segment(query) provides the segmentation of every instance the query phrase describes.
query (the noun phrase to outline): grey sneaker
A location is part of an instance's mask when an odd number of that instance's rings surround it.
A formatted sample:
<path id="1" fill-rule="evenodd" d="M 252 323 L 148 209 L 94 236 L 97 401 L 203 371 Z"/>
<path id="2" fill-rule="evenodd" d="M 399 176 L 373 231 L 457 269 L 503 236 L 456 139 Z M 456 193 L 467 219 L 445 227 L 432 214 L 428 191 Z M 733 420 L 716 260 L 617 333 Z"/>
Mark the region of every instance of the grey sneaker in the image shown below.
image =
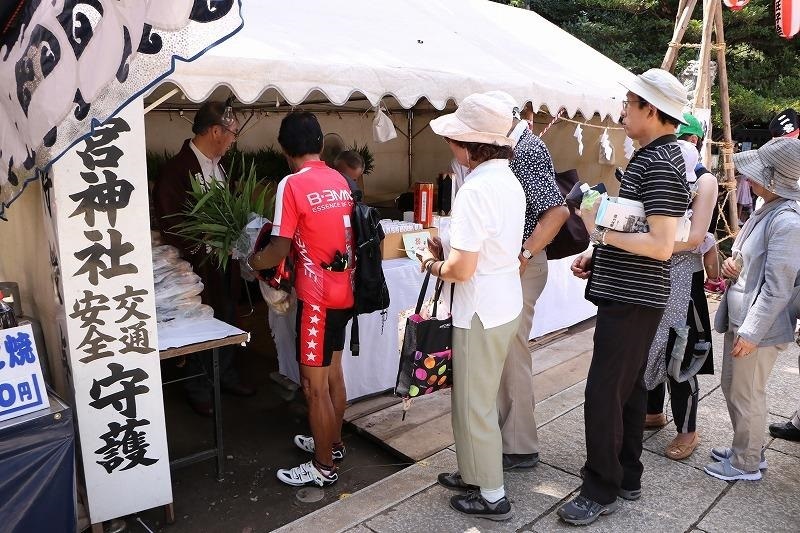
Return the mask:
<path id="1" fill-rule="evenodd" d="M 733 454 L 732 449 L 730 448 L 713 448 L 710 454 L 711 458 L 715 460 L 720 462 L 725 461 L 729 461 Z M 765 470 L 769 467 L 765 456 L 765 452 L 762 447 L 761 453 L 761 457 L 759 467 L 760 470 Z"/>
<path id="2" fill-rule="evenodd" d="M 713 477 L 727 481 L 742 480 L 749 480 L 753 481 L 762 479 L 762 474 L 760 470 L 757 470 L 753 472 L 748 472 L 740 470 L 733 466 L 728 459 L 720 462 L 712 463 L 704 467 L 704 471 Z"/>
<path id="3" fill-rule="evenodd" d="M 617 494 L 622 498 L 629 501 L 634 501 L 640 499 L 642 492 L 641 488 L 633 490 L 628 490 L 620 488 Z"/>
<path id="4" fill-rule="evenodd" d="M 606 515 L 611 514 L 619 508 L 619 499 L 609 504 L 600 504 L 579 495 L 558 509 L 557 514 L 564 521 L 570 524 L 577 525 L 588 525 L 592 523 L 602 515 Z"/>

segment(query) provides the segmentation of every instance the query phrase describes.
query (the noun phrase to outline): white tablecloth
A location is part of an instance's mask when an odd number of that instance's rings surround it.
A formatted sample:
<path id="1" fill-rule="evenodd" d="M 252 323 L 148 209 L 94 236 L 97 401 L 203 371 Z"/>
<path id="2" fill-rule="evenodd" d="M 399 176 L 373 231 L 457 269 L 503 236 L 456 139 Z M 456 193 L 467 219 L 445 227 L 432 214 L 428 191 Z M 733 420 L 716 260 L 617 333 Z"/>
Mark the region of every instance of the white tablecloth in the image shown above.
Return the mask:
<path id="1" fill-rule="evenodd" d="M 349 340 L 350 326 L 347 327 L 347 337 L 342 360 L 348 400 L 383 391 L 395 386 L 399 357 L 397 328 L 398 314 L 416 304 L 423 278 L 417 261 L 403 258 L 384 261 L 384 270 L 391 301 L 383 328 L 380 313 L 359 316 L 360 355 L 354 358 L 349 351 Z M 534 322 L 530 338 L 534 338 L 579 322 L 596 315 L 596 307 L 585 300 L 583 296 L 586 282 L 574 277 L 569 270 L 572 257 L 549 262 L 548 280 L 544 291 L 536 304 Z M 286 315 L 280 315 L 270 310 L 269 323 L 277 349 L 281 374 L 299 383 L 299 371 L 295 356 L 294 329 L 296 309 L 292 308 Z"/>

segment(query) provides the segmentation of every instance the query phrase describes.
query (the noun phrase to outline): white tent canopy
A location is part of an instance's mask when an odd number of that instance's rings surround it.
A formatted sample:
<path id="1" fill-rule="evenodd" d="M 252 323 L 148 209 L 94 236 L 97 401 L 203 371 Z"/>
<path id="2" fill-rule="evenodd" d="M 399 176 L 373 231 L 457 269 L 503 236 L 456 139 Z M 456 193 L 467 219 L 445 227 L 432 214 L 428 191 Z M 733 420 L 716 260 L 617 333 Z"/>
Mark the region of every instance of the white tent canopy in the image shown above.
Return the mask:
<path id="1" fill-rule="evenodd" d="M 165 82 L 175 83 L 191 101 L 202 102 L 220 85 L 229 86 L 240 101 L 247 104 L 265 100 L 276 91 L 291 105 L 300 104 L 314 92 L 321 92 L 333 104 L 342 105 L 357 91 L 376 106 L 384 96 L 392 95 L 403 108 L 411 108 L 423 97 L 441 111 L 450 98 L 458 102 L 471 93 L 502 88 L 521 102 L 531 101 L 535 109 L 545 105 L 552 115 L 563 107 L 570 116 L 578 112 L 587 117 L 594 115 L 618 117 L 625 90 L 618 84 L 633 74 L 535 13 L 483 0 L 351 0 L 344 2 L 309 0 L 294 2 L 246 1 L 241 10 L 246 24 L 241 32 L 192 63 L 179 63 Z"/>

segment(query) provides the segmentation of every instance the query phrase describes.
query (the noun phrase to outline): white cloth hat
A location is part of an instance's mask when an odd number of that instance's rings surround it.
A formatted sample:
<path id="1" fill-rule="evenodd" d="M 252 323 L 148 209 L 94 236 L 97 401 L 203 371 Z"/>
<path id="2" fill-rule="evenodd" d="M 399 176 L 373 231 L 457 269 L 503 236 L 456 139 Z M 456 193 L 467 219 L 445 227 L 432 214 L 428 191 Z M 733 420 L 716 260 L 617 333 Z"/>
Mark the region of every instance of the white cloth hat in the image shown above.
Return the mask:
<path id="1" fill-rule="evenodd" d="M 686 124 L 683 114 L 684 109 L 688 104 L 687 90 L 676 77 L 665 70 L 653 67 L 642 74 L 625 82 L 620 82 L 626 89 L 639 96 L 667 115 L 677 120 L 682 124 Z"/>
<path id="2" fill-rule="evenodd" d="M 686 170 L 686 178 L 688 183 L 693 183 L 697 181 L 697 176 L 695 171 L 699 158 L 699 154 L 695 145 L 687 141 L 679 140 L 678 141 L 684 161 Z"/>
<path id="3" fill-rule="evenodd" d="M 497 99 L 505 104 L 509 108 L 509 112 L 514 119 L 520 119 L 520 113 L 521 107 L 513 97 L 509 93 L 502 91 L 496 90 L 494 91 L 489 91 L 485 93 L 486 95 Z"/>
<path id="4" fill-rule="evenodd" d="M 482 93 L 474 93 L 464 98 L 454 113 L 444 115 L 433 120 L 429 124 L 432 130 L 438 135 L 459 141 L 492 144 L 512 147 L 513 143 L 512 139 L 507 135 L 512 126 L 513 122 L 508 103 L 499 98 Z"/>
<path id="5" fill-rule="evenodd" d="M 737 170 L 751 181 L 757 183 L 780 197 L 800 201 L 800 185 L 797 180 L 800 176 L 800 139 L 785 137 L 778 137 L 769 141 L 756 150 L 751 150 L 733 154 L 733 163 Z"/>

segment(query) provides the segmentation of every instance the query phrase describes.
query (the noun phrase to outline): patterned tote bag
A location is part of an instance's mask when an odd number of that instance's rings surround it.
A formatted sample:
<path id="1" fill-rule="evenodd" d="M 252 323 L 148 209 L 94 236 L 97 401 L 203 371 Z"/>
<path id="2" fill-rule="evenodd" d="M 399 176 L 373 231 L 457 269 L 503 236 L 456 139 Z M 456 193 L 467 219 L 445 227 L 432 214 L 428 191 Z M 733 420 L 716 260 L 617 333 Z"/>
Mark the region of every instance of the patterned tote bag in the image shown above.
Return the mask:
<path id="1" fill-rule="evenodd" d="M 444 282 L 438 279 L 434 293 L 432 315 L 427 318 L 420 315 L 431 274 L 427 273 L 423 283 L 414 313 L 406 319 L 404 340 L 401 348 L 400 361 L 396 385 L 395 394 L 404 398 L 412 398 L 422 396 L 450 386 L 452 378 L 452 318 L 450 314 L 444 319 L 437 318 L 437 308 Z M 451 306 L 454 287 L 451 283 Z"/>

